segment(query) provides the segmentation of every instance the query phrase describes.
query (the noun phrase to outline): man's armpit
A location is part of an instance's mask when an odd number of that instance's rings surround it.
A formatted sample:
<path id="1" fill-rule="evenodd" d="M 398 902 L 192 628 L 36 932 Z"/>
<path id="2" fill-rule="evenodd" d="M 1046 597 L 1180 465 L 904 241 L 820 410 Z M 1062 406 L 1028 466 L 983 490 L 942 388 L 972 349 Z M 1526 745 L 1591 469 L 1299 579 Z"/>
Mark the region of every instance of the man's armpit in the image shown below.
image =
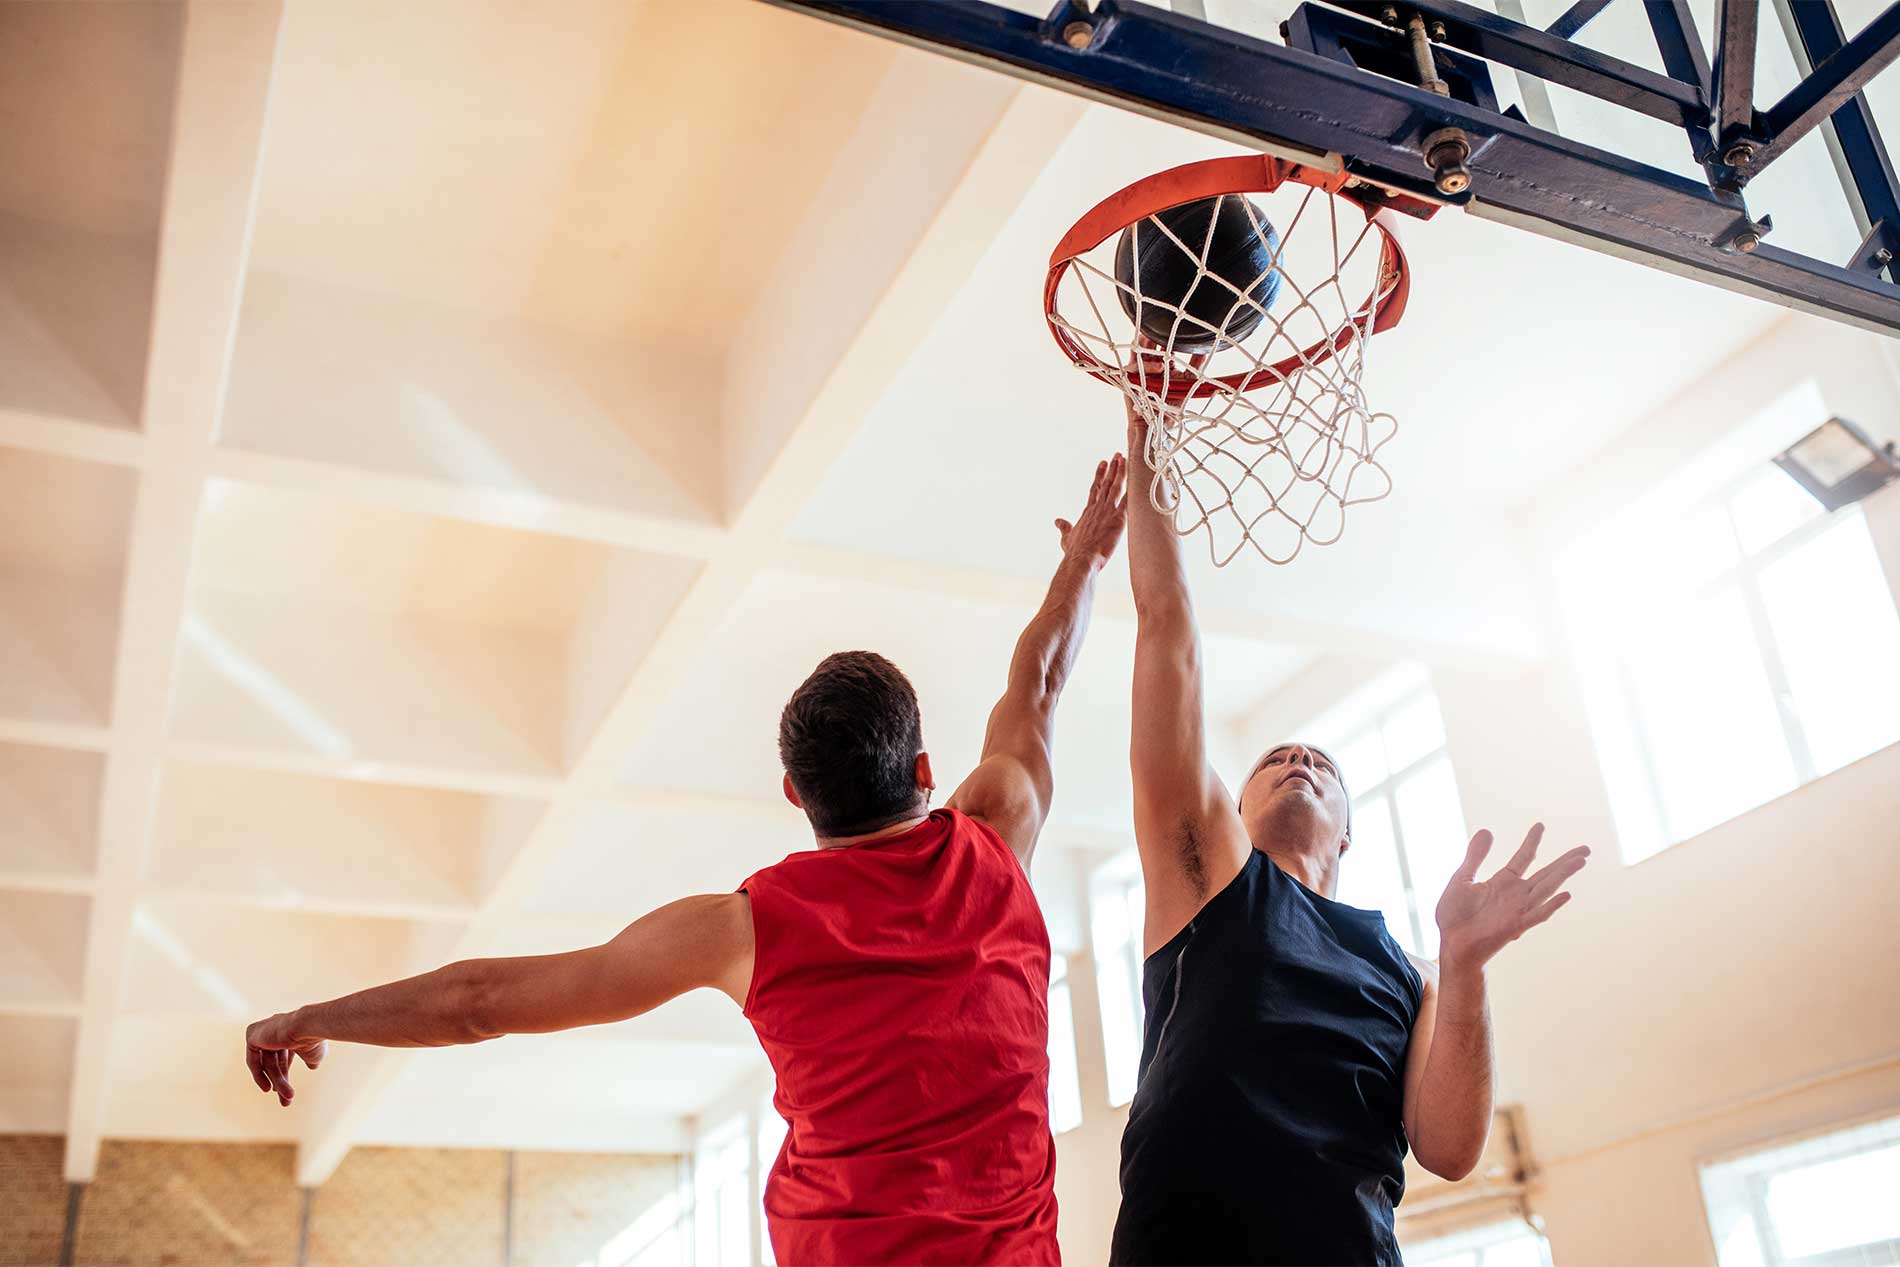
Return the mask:
<path id="1" fill-rule="evenodd" d="M 1205 837 L 1201 825 L 1194 815 L 1184 812 L 1177 821 L 1173 834 L 1173 841 L 1182 877 L 1195 899 L 1204 899 L 1207 895 L 1208 885 L 1204 853 Z"/>

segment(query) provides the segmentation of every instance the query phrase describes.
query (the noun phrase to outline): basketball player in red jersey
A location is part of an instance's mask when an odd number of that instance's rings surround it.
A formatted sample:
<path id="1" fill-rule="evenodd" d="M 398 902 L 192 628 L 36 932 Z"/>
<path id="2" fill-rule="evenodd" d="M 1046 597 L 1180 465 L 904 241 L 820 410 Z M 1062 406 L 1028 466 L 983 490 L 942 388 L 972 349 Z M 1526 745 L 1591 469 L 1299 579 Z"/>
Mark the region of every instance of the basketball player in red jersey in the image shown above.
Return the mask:
<path id="1" fill-rule="evenodd" d="M 683 898 L 642 917 L 606 944 L 565 954 L 470 961 L 256 1022 L 247 1029 L 247 1062 L 257 1086 L 290 1104 L 292 1058 L 316 1069 L 330 1040 L 394 1047 L 442 1046 L 605 1023 L 636 1016 L 696 987 L 720 988 L 744 1008 L 773 1066 L 788 1137 L 765 1187 L 766 1220 L 780 1264 L 1058 1264 L 1047 1090 L 1049 940 L 1025 872 L 1050 804 L 1053 711 L 1085 636 L 1096 576 L 1119 542 L 1126 514 L 1122 457 L 1099 464 L 1086 506 L 1073 524 L 1057 519 L 1063 556 L 1043 604 L 1016 645 L 1005 692 L 990 717 L 980 762 L 939 811 L 928 811 L 934 783 L 913 688 L 893 664 L 866 651 L 829 656 L 794 693 L 780 720 L 784 796 L 808 815 L 818 846 L 752 875 L 736 893 Z"/>

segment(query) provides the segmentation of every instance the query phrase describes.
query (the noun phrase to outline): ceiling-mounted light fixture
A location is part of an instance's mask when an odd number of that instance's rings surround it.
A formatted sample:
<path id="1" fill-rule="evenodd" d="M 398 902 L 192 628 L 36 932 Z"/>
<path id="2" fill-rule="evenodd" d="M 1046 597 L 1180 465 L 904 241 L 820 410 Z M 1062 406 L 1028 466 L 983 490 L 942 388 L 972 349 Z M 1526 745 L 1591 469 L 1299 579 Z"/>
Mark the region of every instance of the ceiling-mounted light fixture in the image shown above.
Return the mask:
<path id="1" fill-rule="evenodd" d="M 1857 502 L 1900 476 L 1900 462 L 1893 441 L 1879 447 L 1857 426 L 1836 416 L 1806 435 L 1772 460 L 1829 511 Z"/>

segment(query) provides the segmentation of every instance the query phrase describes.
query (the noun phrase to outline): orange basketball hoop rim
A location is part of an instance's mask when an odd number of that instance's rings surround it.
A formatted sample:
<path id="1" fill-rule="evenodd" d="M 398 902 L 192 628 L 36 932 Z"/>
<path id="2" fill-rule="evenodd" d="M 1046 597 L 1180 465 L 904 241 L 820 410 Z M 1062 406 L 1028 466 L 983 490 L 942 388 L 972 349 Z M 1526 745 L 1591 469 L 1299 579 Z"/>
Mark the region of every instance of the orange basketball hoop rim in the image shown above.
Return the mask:
<path id="1" fill-rule="evenodd" d="M 1052 253 L 1045 283 L 1045 311 L 1051 333 L 1063 353 L 1079 367 L 1112 386 L 1138 381 L 1144 389 L 1172 403 L 1284 382 L 1289 374 L 1329 358 L 1347 342 L 1395 327 L 1404 313 L 1409 293 L 1409 268 L 1395 223 L 1400 212 L 1426 219 L 1438 209 L 1433 203 L 1366 184 L 1347 173 L 1319 170 L 1268 155 L 1240 155 L 1185 164 L 1132 183 L 1094 206 L 1064 235 Z M 1223 375 L 1181 375 L 1163 366 L 1136 371 L 1101 360 L 1057 315 L 1058 292 L 1063 278 L 1077 260 L 1129 226 L 1178 205 L 1228 194 L 1272 193 L 1288 182 L 1302 184 L 1357 207 L 1380 236 L 1380 257 L 1371 295 L 1329 335 L 1271 364 Z"/>

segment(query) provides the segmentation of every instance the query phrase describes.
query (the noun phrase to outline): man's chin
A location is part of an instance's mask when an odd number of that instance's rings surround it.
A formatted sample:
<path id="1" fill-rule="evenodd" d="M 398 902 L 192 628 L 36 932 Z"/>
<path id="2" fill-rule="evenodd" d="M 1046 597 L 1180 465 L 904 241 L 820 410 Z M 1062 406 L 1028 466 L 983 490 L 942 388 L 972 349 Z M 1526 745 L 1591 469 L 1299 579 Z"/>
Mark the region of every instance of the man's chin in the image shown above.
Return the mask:
<path id="1" fill-rule="evenodd" d="M 1331 835 L 1332 819 L 1322 799 L 1311 789 L 1302 784 L 1290 783 L 1279 786 L 1262 806 L 1259 827 L 1268 837 L 1285 841 L 1289 837 L 1311 834 L 1317 837 Z"/>

